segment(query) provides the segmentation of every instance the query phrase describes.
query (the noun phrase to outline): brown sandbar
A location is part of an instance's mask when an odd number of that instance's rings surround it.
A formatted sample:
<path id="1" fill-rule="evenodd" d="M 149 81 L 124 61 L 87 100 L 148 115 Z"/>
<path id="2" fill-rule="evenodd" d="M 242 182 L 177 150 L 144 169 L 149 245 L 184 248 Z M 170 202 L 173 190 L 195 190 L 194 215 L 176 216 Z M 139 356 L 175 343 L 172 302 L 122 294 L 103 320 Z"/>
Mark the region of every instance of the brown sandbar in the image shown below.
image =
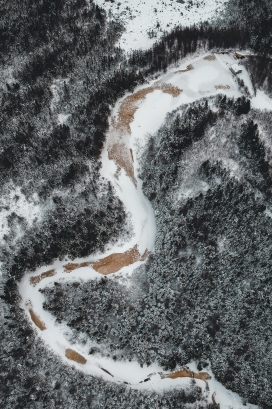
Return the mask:
<path id="1" fill-rule="evenodd" d="M 46 330 L 46 328 L 45 324 L 44 324 L 33 310 L 32 308 L 29 310 L 31 318 L 35 325 L 42 331 Z"/>
<path id="2" fill-rule="evenodd" d="M 212 378 L 211 377 L 207 372 L 200 372 L 198 373 L 185 369 L 172 373 L 168 374 L 160 374 L 162 379 L 168 378 L 175 379 L 180 378 L 184 378 L 188 377 L 191 378 L 199 379 L 203 381 L 206 381 Z"/>
<path id="3" fill-rule="evenodd" d="M 48 277 L 51 277 L 55 275 L 55 270 L 50 270 L 46 272 L 45 272 L 40 275 L 31 277 L 30 279 L 30 283 L 34 286 L 36 286 L 39 282 Z"/>
<path id="4" fill-rule="evenodd" d="M 65 352 L 65 356 L 70 360 L 74 361 L 80 364 L 85 365 L 87 362 L 87 360 L 81 355 L 75 351 L 71 349 L 67 348 Z"/>

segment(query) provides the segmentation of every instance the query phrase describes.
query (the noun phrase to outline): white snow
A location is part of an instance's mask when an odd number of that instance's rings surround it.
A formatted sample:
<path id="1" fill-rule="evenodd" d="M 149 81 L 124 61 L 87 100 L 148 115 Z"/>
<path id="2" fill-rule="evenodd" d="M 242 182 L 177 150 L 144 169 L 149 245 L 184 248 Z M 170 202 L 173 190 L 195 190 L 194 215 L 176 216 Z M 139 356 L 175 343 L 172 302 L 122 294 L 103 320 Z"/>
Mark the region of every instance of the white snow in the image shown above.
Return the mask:
<path id="1" fill-rule="evenodd" d="M 67 121 L 67 120 L 70 116 L 70 114 L 58 114 L 57 119 L 58 117 L 58 124 L 61 125 L 65 124 Z"/>
<path id="2" fill-rule="evenodd" d="M 257 409 L 259 406 L 254 405 L 244 402 L 242 398 L 238 394 L 231 391 L 227 389 L 215 379 L 215 377 L 210 366 L 204 369 L 211 375 L 212 379 L 208 381 L 210 392 L 209 396 L 211 400 L 212 395 L 215 391 L 215 398 L 216 402 L 220 404 L 220 409 L 247 409 L 245 408 L 253 409 Z M 190 369 L 197 372 L 197 367 L 195 362 L 191 362 L 188 366 Z"/>
<path id="3" fill-rule="evenodd" d="M 134 116 L 134 120 L 130 126 L 133 137 L 137 140 L 140 146 L 145 146 L 146 142 L 145 137 L 148 134 L 152 134 L 156 132 L 160 127 L 163 122 L 168 111 L 170 106 L 174 105 L 175 101 L 173 101 L 173 97 L 168 94 L 164 93 L 160 90 L 156 90 L 148 95 L 145 99 L 140 105 Z"/>
<path id="4" fill-rule="evenodd" d="M 214 61 L 208 62 L 204 60 L 205 54 L 203 54 L 190 60 L 188 59 L 178 67 L 171 68 L 166 74 L 159 79 L 159 82 L 175 85 L 183 91 L 178 97 L 174 98 L 168 94 L 163 93 L 163 91 L 157 90 L 147 95 L 145 99 L 140 103 L 139 107 L 134 116 L 134 119 L 130 126 L 132 135 L 131 139 L 133 144 L 129 147 L 133 147 L 134 141 L 138 141 L 137 147 L 144 146 L 148 135 L 156 132 L 164 121 L 167 114 L 180 106 L 194 101 L 200 98 L 224 92 L 229 97 L 237 97 L 241 96 L 236 83 L 233 79 L 232 75 L 227 66 L 221 63 L 217 57 Z M 193 65 L 194 69 L 186 72 L 178 72 L 184 70 L 189 63 Z M 215 88 L 219 85 L 227 85 L 230 87 L 225 90 Z M 152 85 L 158 80 L 154 80 L 149 84 Z M 144 86 L 135 89 L 137 91 Z"/>
<path id="5" fill-rule="evenodd" d="M 220 74 L 220 72 L 217 68 L 213 67 L 210 63 L 210 65 L 206 65 L 201 67 L 198 69 L 193 71 L 189 77 L 188 88 L 190 88 L 195 92 L 199 92 L 202 85 L 202 89 L 207 83 L 208 87 L 210 83 L 218 78 Z"/>
<path id="6" fill-rule="evenodd" d="M 272 110 L 272 100 L 264 91 L 258 90 L 257 91 L 256 95 L 253 99 L 252 97 L 251 104 L 252 108 L 264 110 Z"/>
<path id="7" fill-rule="evenodd" d="M 215 54 L 215 60 L 211 61 L 204 60 L 204 57 L 208 54 L 201 54 L 194 57 L 189 57 L 183 60 L 181 65 L 173 67 L 168 70 L 167 74 L 160 78 L 160 82 L 171 84 L 179 88 L 183 91 L 178 98 L 172 99 L 170 110 L 167 108 L 163 110 L 167 113 L 185 103 L 190 103 L 200 98 L 224 92 L 229 97 L 236 97 L 241 96 L 241 92 L 238 90 L 238 86 L 229 70 L 228 65 L 223 62 L 218 54 Z M 178 72 L 185 70 L 190 63 L 194 69 L 186 72 Z M 224 90 L 215 88 L 220 85 L 228 86 L 229 88 Z M 164 108 L 159 108 L 159 104 L 156 104 L 156 110 Z M 147 98 L 153 98 L 150 93 Z"/>
<path id="8" fill-rule="evenodd" d="M 102 0 L 96 0 L 96 3 L 107 11 L 109 19 L 116 18 L 120 19 L 125 26 L 126 30 L 120 40 L 120 45 L 124 50 L 129 51 L 133 49 L 148 49 L 156 41 L 160 38 L 165 31 L 170 31 L 176 26 L 182 25 L 186 26 L 209 20 L 216 16 L 223 7 L 225 0 L 205 0 L 193 1 L 193 6 L 190 5 L 188 0 L 184 0 L 184 4 L 175 0 L 115 0 L 114 2 Z M 150 38 L 148 34 L 153 32 L 154 37 Z"/>
<path id="9" fill-rule="evenodd" d="M 140 252 L 142 255 L 146 249 L 152 251 L 154 247 L 155 235 L 155 220 L 153 210 L 150 204 L 142 192 L 141 187 L 141 182 L 139 179 L 136 188 L 134 184 L 124 171 L 123 169 L 117 181 L 114 175 L 117 169 L 116 165 L 108 159 L 107 148 L 107 144 L 105 144 L 105 148 L 102 155 L 102 160 L 103 166 L 100 174 L 111 181 L 120 199 L 123 203 L 133 222 L 134 234 L 131 241 L 130 241 L 123 246 L 122 251 L 128 250 L 137 245 Z M 109 252 L 121 252 L 118 244 Z"/>
<path id="10" fill-rule="evenodd" d="M 235 63 L 235 65 L 234 63 L 231 67 L 235 73 L 239 73 L 237 72 L 242 71 L 242 67 Z"/>
<path id="11" fill-rule="evenodd" d="M 123 170 L 117 179 L 115 175 L 117 168 L 114 162 L 108 159 L 107 147 L 115 136 L 113 130 L 110 128 L 101 158 L 102 162 L 101 176 L 111 182 L 117 194 L 130 215 L 133 230 L 130 240 L 124 244 L 121 237 L 119 242 L 113 246 L 109 246 L 104 254 L 94 254 L 84 259 L 78 259 L 73 262 L 94 261 L 113 253 L 126 251 L 137 245 L 141 254 L 147 249 L 152 251 L 154 247 L 156 229 L 154 212 L 147 198 L 143 195 L 141 181 L 138 177 L 139 162 L 142 149 L 145 145 L 150 133 L 157 131 L 165 119 L 167 113 L 172 111 L 182 104 L 194 101 L 202 97 L 224 92 L 229 96 L 237 97 L 241 95 L 228 67 L 217 55 L 214 61 L 204 60 L 205 54 L 183 61 L 179 67 L 173 67 L 158 79 L 151 81 L 149 85 L 153 84 L 157 81 L 178 86 L 183 92 L 176 98 L 157 90 L 151 93 L 140 103 L 131 126 L 131 134 L 127 141 L 127 146 L 133 150 L 137 188 Z M 44 296 L 38 290 L 46 286 L 51 286 L 56 281 L 65 282 L 78 281 L 99 280 L 103 277 L 90 267 L 79 268 L 69 274 L 65 273 L 63 265 L 70 261 L 66 258 L 65 262 L 56 261 L 52 266 L 46 266 L 24 276 L 19 287 L 22 298 L 21 305 L 30 319 L 29 311 L 31 307 L 44 323 L 47 329 L 39 333 L 40 338 L 69 365 L 73 365 L 85 373 L 100 376 L 107 380 L 115 382 L 129 382 L 133 388 L 154 390 L 161 392 L 166 389 L 179 388 L 188 388 L 191 382 L 190 378 L 176 379 L 161 379 L 158 373 L 164 371 L 155 363 L 148 367 L 141 368 L 137 362 L 120 362 L 97 354 L 92 356 L 88 355 L 89 348 L 95 344 L 90 338 L 84 342 L 76 342 L 71 345 L 71 330 L 64 324 L 58 324 L 50 313 L 43 309 Z M 205 389 L 205 382 L 196 379 L 197 384 L 203 388 L 203 394 L 207 393 L 210 402 L 212 394 L 216 391 L 216 401 L 221 404 L 221 409 L 233 409 L 251 408 L 255 406 L 244 405 L 241 398 L 236 394 L 229 391 L 216 381 L 210 368 L 207 369 L 213 378 L 208 382 L 209 386 L 209 393 Z M 87 365 L 77 364 L 65 358 L 65 348 L 73 348 L 87 359 Z M 56 270 L 56 275 L 42 280 L 35 288 L 30 284 L 29 277 L 52 269 Z M 122 269 L 120 275 L 130 274 L 142 262 L 138 262 L 133 265 Z M 112 112 L 112 116 L 116 115 L 122 102 L 129 94 L 118 101 Z M 194 70 L 186 72 L 176 72 L 185 69 L 189 63 L 193 65 Z M 229 85 L 228 89 L 216 89 L 216 85 Z M 196 363 L 190 363 L 188 367 L 196 372 Z M 152 373 L 151 381 L 140 383 Z M 144 85 L 137 88 L 135 92 L 148 86 Z M 102 370 L 103 368 L 110 372 L 113 377 Z M 207 186 L 200 187 L 205 190 Z M 67 302 L 73 303 L 72 299 Z"/>

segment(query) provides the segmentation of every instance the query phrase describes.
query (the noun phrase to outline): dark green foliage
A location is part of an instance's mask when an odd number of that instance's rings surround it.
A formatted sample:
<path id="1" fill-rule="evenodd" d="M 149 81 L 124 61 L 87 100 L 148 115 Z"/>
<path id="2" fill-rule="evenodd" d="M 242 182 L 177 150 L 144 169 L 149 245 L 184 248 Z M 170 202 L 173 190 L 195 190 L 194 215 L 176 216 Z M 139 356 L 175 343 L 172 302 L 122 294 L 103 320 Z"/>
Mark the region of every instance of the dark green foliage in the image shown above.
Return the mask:
<path id="1" fill-rule="evenodd" d="M 159 178 L 157 182 L 164 193 L 167 191 L 176 176 L 177 169 L 177 165 L 181 157 L 186 151 L 189 148 L 203 137 L 207 128 L 215 122 L 218 115 L 211 110 L 207 102 L 206 102 L 192 104 L 186 108 L 182 115 L 178 114 L 173 121 L 163 127 L 160 131 L 158 141 L 156 143 L 158 147 L 158 142 L 159 140 L 159 147 L 153 163 L 161 169 Z M 152 168 L 144 170 L 146 171 L 144 183 L 145 187 L 146 181 L 153 178 L 152 174 L 153 170 Z M 153 159 L 154 151 L 154 147 L 153 146 L 154 140 L 152 140 L 148 149 L 148 156 Z M 153 200 L 156 196 L 157 189 L 154 185 L 154 189 L 148 193 L 149 200 Z M 166 178 L 165 169 L 170 167 L 171 171 Z M 170 177 L 170 181 L 168 181 L 168 177 Z"/>
<path id="2" fill-rule="evenodd" d="M 206 409 L 200 388 L 193 383 L 189 390 L 177 389 L 163 394 L 146 391 L 136 391 L 125 385 L 106 382 L 101 379 L 84 375 L 73 367 L 68 367 L 45 347 L 33 331 L 29 328 L 24 316 L 18 307 L 11 311 L 10 316 L 6 316 L 1 324 L 2 330 L 0 334 L 1 369 L 0 376 L 0 405 L 6 409 L 31 409 L 35 407 L 49 408 L 53 407 L 62 408 L 67 406 L 67 402 L 79 409 L 91 408 L 92 409 L 111 408 L 118 404 L 118 409 L 128 409 L 128 403 L 131 409 L 136 409 L 140 406 L 147 409 L 156 405 L 171 409 L 174 401 L 176 409 L 186 409 L 186 403 L 196 403 L 195 407 L 199 408 L 198 401 L 202 401 Z M 8 360 L 2 360 L 3 354 L 8 355 Z"/>
<path id="3" fill-rule="evenodd" d="M 127 91 L 144 82 L 148 74 L 160 71 L 196 50 L 200 43 L 208 49 L 253 47 L 258 52 L 271 52 L 271 19 L 269 2 L 229 1 L 236 16 L 228 21 L 225 28 L 203 24 L 198 27 L 177 28 L 157 42 L 151 50 L 133 52 L 128 62 L 115 44 L 123 28 L 115 21 L 107 22 L 105 12 L 91 1 L 79 0 L 17 0 L 9 2 L 2 0 L 1 5 L 0 46 L 1 84 L 0 145 L 0 181 L 2 198 L 18 186 L 30 204 L 35 195 L 43 214 L 29 226 L 24 218 L 11 211 L 8 217 L 9 231 L 2 242 L 1 261 L 5 273 L 1 287 L 1 341 L 0 406 L 7 409 L 60 408 L 167 408 L 184 409 L 189 402 L 194 407 L 212 408 L 194 382 L 188 390 L 172 390 L 163 394 L 139 392 L 125 386 L 103 382 L 99 379 L 87 377 L 72 367 L 65 366 L 43 346 L 26 321 L 20 309 L 17 282 L 25 272 L 50 263 L 56 258 L 71 257 L 84 257 L 98 250 L 103 251 L 105 244 L 125 232 L 125 211 L 110 186 L 104 186 L 99 178 L 99 159 L 108 126 L 110 107 Z M 54 314 L 60 323 L 63 319 L 77 333 L 83 330 L 102 347 L 90 350 L 90 354 L 107 354 L 115 359 L 130 358 L 148 364 L 157 360 L 169 371 L 194 359 L 198 361 L 199 370 L 206 367 L 209 359 L 216 375 L 224 385 L 268 409 L 271 401 L 271 327 L 270 305 L 271 283 L 271 221 L 264 212 L 270 205 L 270 169 L 266 149 L 255 122 L 247 119 L 250 114 L 250 102 L 244 98 L 233 100 L 221 97 L 215 103 L 219 109 L 215 114 L 207 100 L 188 106 L 166 124 L 150 142 L 144 161 L 143 188 L 157 210 L 158 231 L 155 255 L 150 255 L 145 267 L 135 272 L 128 286 L 122 286 L 119 281 L 103 279 L 100 283 L 60 285 L 45 290 L 46 308 Z M 183 158 L 199 144 L 205 153 L 206 133 L 223 120 L 229 125 L 237 122 L 236 139 L 245 182 L 239 182 L 219 163 L 200 155 L 196 173 L 208 189 L 180 203 L 171 201 L 183 171 L 180 167 Z M 257 56 L 245 61 L 256 89 L 262 87 L 271 92 L 271 64 L 268 56 Z M 71 309 L 68 296 L 72 296 L 75 308 Z M 59 118 L 60 113 L 66 117 L 64 124 Z M 264 196 L 256 200 L 256 192 Z"/>
<path id="4" fill-rule="evenodd" d="M 253 172 L 248 178 L 254 186 L 256 186 L 270 198 L 271 194 L 271 183 L 270 168 L 269 164 L 266 159 L 266 154 L 263 142 L 260 139 L 258 129 L 258 125 L 251 120 L 243 125 L 242 132 L 238 141 L 239 150 L 249 161 Z M 262 182 L 258 181 L 256 185 L 256 178 L 259 172 L 262 178 Z"/>
<path id="5" fill-rule="evenodd" d="M 19 187 L 30 203 L 34 195 L 38 195 L 39 206 L 48 210 L 43 214 L 41 223 L 36 222 L 29 232 L 26 221 L 15 218 L 11 225 L 11 230 L 5 237 L 1 259 L 10 275 L 19 278 L 24 269 L 33 269 L 41 263 L 50 263 L 53 259 L 69 253 L 73 257 L 86 255 L 98 248 L 102 248 L 105 243 L 118 234 L 124 224 L 125 214 L 119 202 L 115 200 L 112 191 L 100 201 L 97 197 L 97 191 L 101 190 L 98 161 L 108 127 L 109 106 L 127 91 L 144 80 L 142 74 L 119 66 L 122 59 L 122 51 L 113 46 L 121 31 L 121 26 L 115 22 L 107 24 L 104 11 L 91 2 L 79 1 L 59 1 L 55 3 L 46 0 L 34 2 L 26 0 L 2 5 L 1 25 L 3 46 L 0 63 L 4 66 L 8 63 L 13 71 L 13 79 L 2 85 L 1 95 L 0 158 L 0 183 L 3 195 L 9 192 L 9 183 Z M 15 241 L 16 221 L 26 238 Z M 59 117 L 59 113 L 69 119 L 63 124 Z M 98 218 L 101 210 L 104 214 L 105 224 Z M 117 221 L 113 223 L 110 218 Z"/>
<path id="6" fill-rule="evenodd" d="M 261 168 L 265 167 L 264 166 L 265 156 L 265 151 L 264 146 L 259 137 L 258 126 L 251 120 L 245 124 L 241 135 L 239 141 L 239 147 L 241 152 L 249 159 L 251 159 L 258 163 L 259 162 Z M 266 166 L 268 171 L 268 163 Z"/>
<path id="7" fill-rule="evenodd" d="M 272 93 L 272 61 L 269 55 L 259 55 L 257 56 L 250 56 L 245 60 L 244 64 L 249 73 L 253 86 L 256 92 L 258 88 L 264 89 L 271 97 Z"/>
<path id="8" fill-rule="evenodd" d="M 142 163 L 144 192 L 151 200 L 156 212 L 157 235 L 155 253 L 150 256 L 146 264 L 120 285 L 120 278 L 87 284 L 82 283 L 73 288 L 70 283 L 43 290 L 46 299 L 44 307 L 54 314 L 59 322 L 65 321 L 75 332 L 74 337 L 84 332 L 98 343 L 97 349 L 91 352 L 122 359 L 136 359 L 142 364 L 157 361 L 169 372 L 193 360 L 197 360 L 199 370 L 204 370 L 209 360 L 216 377 L 228 388 L 237 392 L 248 401 L 268 409 L 272 398 L 270 385 L 272 381 L 269 366 L 272 354 L 270 339 L 271 305 L 270 294 L 272 290 L 271 273 L 271 238 L 272 220 L 265 212 L 271 203 L 270 198 L 258 194 L 263 188 L 263 175 L 270 170 L 265 158 L 267 153 L 254 120 L 252 111 L 237 116 L 237 107 L 246 105 L 246 100 L 230 100 L 221 96 L 216 99 L 203 100 L 180 109 L 168 116 L 164 125 L 150 140 Z M 188 198 L 178 199 L 179 193 L 183 188 L 183 179 L 188 167 L 193 167 L 190 188 L 192 193 L 201 182 L 208 186 L 205 190 L 193 193 Z M 243 168 L 243 177 L 237 178 L 227 167 L 230 158 Z M 221 149 L 220 138 L 228 141 L 223 152 L 215 149 Z M 215 113 L 210 110 L 210 106 L 216 104 L 221 108 Z M 69 296 L 73 301 L 74 309 L 71 314 Z M 211 142 L 209 136 L 212 131 L 216 133 Z M 263 115 L 263 124 L 270 118 Z"/>
<path id="9" fill-rule="evenodd" d="M 251 105 L 250 100 L 243 96 L 236 99 L 232 98 L 227 98 L 226 95 L 218 95 L 217 98 L 216 103 L 219 108 L 230 111 L 234 113 L 238 116 L 244 115 L 248 114 L 251 108 Z"/>
<path id="10" fill-rule="evenodd" d="M 200 24 L 199 26 L 185 27 L 176 27 L 171 33 L 167 34 L 159 41 L 155 44 L 151 50 L 145 51 L 136 51 L 131 54 L 129 62 L 132 65 L 143 67 L 148 69 L 148 72 L 153 73 L 161 70 L 165 70 L 169 65 L 187 56 L 187 55 L 196 51 L 200 42 L 201 44 L 209 49 L 219 48 L 221 49 L 237 47 L 242 49 L 248 44 L 249 38 L 249 34 L 247 28 L 241 29 L 238 24 L 222 28 L 218 26 L 212 26 L 208 24 Z"/>
<path id="11" fill-rule="evenodd" d="M 272 22 L 272 6 L 270 0 L 252 0 L 245 2 L 242 0 L 231 0 L 227 2 L 224 20 L 220 20 L 218 24 L 239 24 L 239 28 L 248 30 L 249 36 L 249 46 L 259 53 L 271 53 L 272 49 L 272 32 L 271 28 Z"/>

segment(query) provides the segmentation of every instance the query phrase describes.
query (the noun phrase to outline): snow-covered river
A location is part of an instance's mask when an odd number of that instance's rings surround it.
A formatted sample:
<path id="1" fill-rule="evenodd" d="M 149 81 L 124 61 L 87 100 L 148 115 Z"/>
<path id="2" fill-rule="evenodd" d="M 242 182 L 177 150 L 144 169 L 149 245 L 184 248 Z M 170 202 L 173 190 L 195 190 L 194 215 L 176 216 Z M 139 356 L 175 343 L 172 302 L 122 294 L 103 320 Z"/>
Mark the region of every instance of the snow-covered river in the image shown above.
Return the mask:
<path id="1" fill-rule="evenodd" d="M 94 267 L 95 262 L 116 253 L 125 253 L 136 247 L 139 256 L 130 264 L 120 269 L 118 273 L 129 274 L 145 260 L 143 256 L 154 250 L 156 230 L 155 217 L 152 207 L 142 191 L 142 183 L 138 176 L 139 160 L 149 135 L 157 131 L 164 121 L 167 114 L 182 104 L 192 102 L 200 98 L 224 92 L 229 96 L 237 97 L 241 95 L 227 63 L 220 55 L 208 60 L 203 53 L 191 60 L 187 59 L 178 67 L 173 67 L 164 75 L 149 83 L 150 92 L 142 92 L 148 85 L 138 87 L 133 94 L 140 96 L 134 99 L 128 94 L 118 101 L 112 112 L 112 120 L 102 155 L 101 177 L 109 181 L 125 207 L 130 219 L 133 231 L 129 241 L 124 243 L 122 239 L 114 246 L 109 246 L 104 254 L 94 254 L 85 259 L 55 261 L 52 265 L 43 267 L 24 276 L 19 286 L 22 299 L 21 304 L 41 340 L 69 365 L 73 365 L 86 374 L 102 377 L 110 382 L 128 382 L 132 388 L 161 391 L 171 388 L 189 387 L 191 381 L 190 377 L 177 379 L 163 378 L 158 374 L 164 371 L 156 364 L 141 367 L 137 362 L 117 362 L 112 359 L 94 355 L 90 356 L 88 352 L 94 344 L 91 338 L 85 345 L 69 343 L 71 331 L 65 324 L 58 324 L 50 313 L 43 309 L 44 296 L 38 290 L 53 285 L 55 281 L 64 282 L 99 280 L 103 277 Z M 244 406 L 240 397 L 236 394 L 225 389 L 214 377 L 209 367 L 208 371 L 211 378 L 208 382 L 210 390 L 205 390 L 206 382 L 196 379 L 197 383 L 202 389 L 211 403 L 214 391 L 216 402 L 220 404 L 221 409 L 255 407 L 251 405 Z M 130 99 L 129 109 L 133 109 L 133 118 L 129 124 L 129 132 L 126 131 L 127 126 L 117 127 L 120 112 Z M 243 78 L 250 91 L 253 91 L 248 76 L 244 71 Z M 68 274 L 64 266 L 68 263 L 77 264 Z M 195 362 L 190 362 L 187 367 L 192 371 L 197 371 Z M 74 361 L 67 351 L 73 350 L 77 355 Z M 141 383 L 150 373 L 154 373 L 148 382 Z M 129 162 L 134 177 L 127 171 Z M 192 65 L 192 69 L 185 71 L 188 64 Z M 171 89 L 180 90 L 177 92 L 167 92 Z M 32 278 L 37 276 L 36 285 Z M 108 153 L 115 152 L 116 156 Z"/>

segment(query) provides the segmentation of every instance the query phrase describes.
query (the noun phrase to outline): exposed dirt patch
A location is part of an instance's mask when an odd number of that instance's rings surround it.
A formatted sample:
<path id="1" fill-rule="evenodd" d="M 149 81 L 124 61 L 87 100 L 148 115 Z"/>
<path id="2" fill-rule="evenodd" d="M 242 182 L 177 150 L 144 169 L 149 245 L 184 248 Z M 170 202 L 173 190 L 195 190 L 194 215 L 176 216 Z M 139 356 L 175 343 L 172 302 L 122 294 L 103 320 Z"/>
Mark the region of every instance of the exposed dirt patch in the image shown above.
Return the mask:
<path id="1" fill-rule="evenodd" d="M 134 115 L 138 108 L 138 103 L 144 99 L 150 93 L 154 91 L 154 87 L 148 87 L 137 92 L 127 97 L 123 102 L 119 110 L 117 120 L 115 123 L 115 129 L 127 134 L 131 135 L 130 124 L 134 119 Z"/>
<path id="2" fill-rule="evenodd" d="M 65 265 L 64 266 L 66 273 L 69 273 L 74 270 L 79 268 L 92 266 L 94 264 L 91 262 L 85 262 L 81 263 L 78 263 L 80 264 L 74 263 L 69 263 Z"/>
<path id="3" fill-rule="evenodd" d="M 142 257 L 139 252 L 137 246 L 136 246 L 131 249 L 123 253 L 116 253 L 109 256 L 94 263 L 93 266 L 94 270 L 101 274 L 106 275 L 112 274 L 118 272 L 122 268 L 130 265 L 142 259 L 143 257 L 147 258 L 146 251 Z"/>
<path id="4" fill-rule="evenodd" d="M 169 374 L 160 374 L 160 375 L 162 379 L 169 378 L 173 379 L 182 378 L 186 378 L 186 377 L 198 379 L 204 381 L 211 379 L 211 376 L 206 372 L 202 372 L 198 373 L 185 369 Z"/>
<path id="5" fill-rule="evenodd" d="M 186 69 L 182 70 L 179 70 L 174 73 L 182 73 L 190 71 L 194 69 L 193 65 L 191 64 L 187 66 Z"/>
<path id="6" fill-rule="evenodd" d="M 119 110 L 119 113 L 117 119 L 114 124 L 115 129 L 121 131 L 125 132 L 127 134 L 131 135 L 130 124 L 134 120 L 134 116 L 138 108 L 138 103 L 144 100 L 146 96 L 156 90 L 160 90 L 175 97 L 179 96 L 182 90 L 175 86 L 168 84 L 157 82 L 153 86 L 142 89 L 135 93 L 127 97 L 122 104 Z"/>
<path id="7" fill-rule="evenodd" d="M 215 393 L 213 393 L 212 398 L 212 402 L 215 406 L 216 405 L 217 408 L 220 409 L 220 404 L 217 403 L 215 399 Z"/>
<path id="8" fill-rule="evenodd" d="M 107 275 L 112 274 L 118 272 L 122 268 L 130 265 L 138 261 L 143 261 L 147 258 L 150 253 L 147 249 L 143 255 L 140 254 L 136 244 L 136 246 L 129 250 L 123 253 L 115 253 L 100 260 L 96 262 L 86 262 L 78 264 L 70 263 L 64 266 L 67 273 L 69 273 L 74 270 L 79 268 L 84 267 L 92 266 L 94 270 L 103 275 Z"/>
<path id="9" fill-rule="evenodd" d="M 176 97 L 177 97 L 184 91 L 182 90 L 176 86 L 171 85 L 171 84 L 162 83 L 158 83 L 154 85 L 154 89 L 159 89 L 163 91 L 165 93 L 170 95 L 175 98 Z M 194 68 L 191 68 L 188 70 L 192 69 Z"/>
<path id="10" fill-rule="evenodd" d="M 116 119 L 112 123 L 113 128 L 118 136 L 108 149 L 108 155 L 109 159 L 114 161 L 120 168 L 124 169 L 127 174 L 136 186 L 136 179 L 134 174 L 133 157 L 130 150 L 127 145 L 127 136 L 131 135 L 130 125 L 139 106 L 139 103 L 145 99 L 147 95 L 157 90 L 159 90 L 174 97 L 179 96 L 182 90 L 175 86 L 168 84 L 157 82 L 153 86 L 140 90 L 132 95 L 128 96 L 123 102 L 120 107 L 118 115 Z"/>
<path id="11" fill-rule="evenodd" d="M 87 360 L 81 355 L 75 351 L 71 349 L 66 349 L 65 354 L 65 355 L 68 359 L 76 362 L 83 365 L 87 363 Z"/>
<path id="12" fill-rule="evenodd" d="M 50 270 L 46 272 L 45 272 L 40 275 L 36 276 L 30 278 L 30 283 L 34 286 L 36 286 L 39 282 L 48 277 L 51 277 L 55 275 L 55 270 Z"/>
<path id="13" fill-rule="evenodd" d="M 221 85 L 216 85 L 214 86 L 216 90 L 220 89 L 225 90 L 230 89 L 230 86 L 229 85 L 225 85 L 219 84 Z"/>
<path id="14" fill-rule="evenodd" d="M 205 59 L 203 60 L 212 61 L 216 60 L 216 57 L 213 55 L 209 55 L 203 58 Z"/>
<path id="15" fill-rule="evenodd" d="M 144 253 L 140 258 L 140 261 L 145 261 L 149 255 L 150 253 L 151 252 L 146 249 Z"/>
<path id="16" fill-rule="evenodd" d="M 109 159 L 114 161 L 117 165 L 120 170 L 124 169 L 129 178 L 132 180 L 136 187 L 137 182 L 134 173 L 134 167 L 130 152 L 127 146 L 121 142 L 113 144 L 108 151 L 108 155 Z"/>
<path id="17" fill-rule="evenodd" d="M 32 308 L 29 310 L 31 318 L 35 325 L 42 331 L 46 330 L 46 326 L 45 325 L 35 313 Z"/>

